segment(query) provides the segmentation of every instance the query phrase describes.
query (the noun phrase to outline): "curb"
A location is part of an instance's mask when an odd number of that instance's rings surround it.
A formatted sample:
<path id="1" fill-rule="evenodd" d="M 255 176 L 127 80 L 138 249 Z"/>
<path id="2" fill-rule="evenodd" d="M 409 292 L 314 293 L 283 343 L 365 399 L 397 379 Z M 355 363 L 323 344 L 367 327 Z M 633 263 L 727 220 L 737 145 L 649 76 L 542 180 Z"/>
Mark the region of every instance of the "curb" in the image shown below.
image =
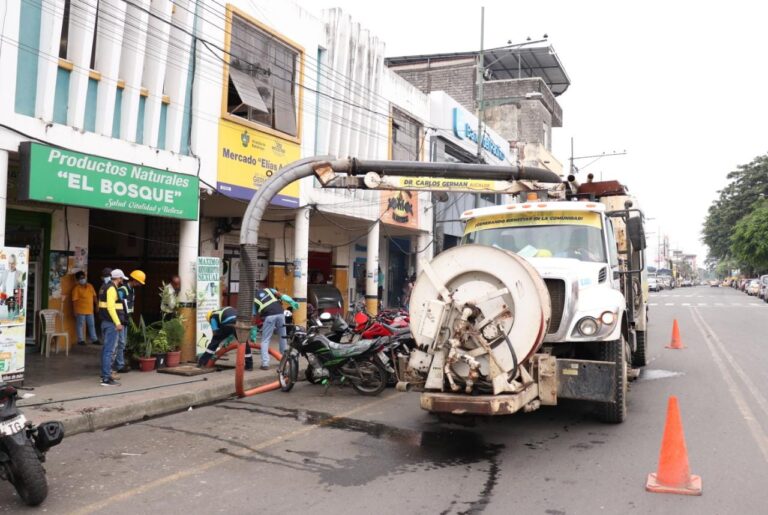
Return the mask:
<path id="1" fill-rule="evenodd" d="M 196 406 L 224 400 L 235 396 L 232 384 L 227 383 L 213 386 L 199 391 L 185 391 L 169 396 L 139 400 L 133 404 L 111 408 L 100 408 L 93 411 L 84 411 L 75 416 L 65 417 L 59 420 L 63 423 L 66 437 L 86 432 L 92 432 L 154 417 L 184 410 Z M 246 378 L 245 383 L 246 389 L 254 388 L 274 381 L 274 377 Z"/>

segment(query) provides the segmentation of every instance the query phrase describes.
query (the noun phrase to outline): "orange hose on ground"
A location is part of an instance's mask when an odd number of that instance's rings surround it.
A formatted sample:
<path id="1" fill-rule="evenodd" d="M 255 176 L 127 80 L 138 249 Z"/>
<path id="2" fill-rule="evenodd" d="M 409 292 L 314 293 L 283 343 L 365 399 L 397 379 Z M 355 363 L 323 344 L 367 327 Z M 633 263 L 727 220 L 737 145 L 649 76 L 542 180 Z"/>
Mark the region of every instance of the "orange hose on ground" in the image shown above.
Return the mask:
<path id="1" fill-rule="evenodd" d="M 235 387 L 238 397 L 245 397 L 273 390 L 280 387 L 278 381 L 246 391 L 244 388 L 245 360 L 245 344 L 237 344 L 237 353 L 235 375 Z M 269 354 L 279 361 L 282 359 L 282 354 L 275 350 L 269 348 Z"/>
<path id="2" fill-rule="evenodd" d="M 228 346 L 219 348 L 216 352 L 214 357 L 207 362 L 206 367 L 211 368 L 215 366 L 215 362 L 222 356 L 227 353 L 238 348 L 239 343 L 235 342 L 228 344 Z M 249 344 L 252 349 L 259 349 L 261 345 L 251 342 Z"/>
<path id="3" fill-rule="evenodd" d="M 206 365 L 208 368 L 215 366 L 215 361 L 225 354 L 233 350 L 237 350 L 235 373 L 235 387 L 238 397 L 245 397 L 274 390 L 280 387 L 279 381 L 275 381 L 266 385 L 262 385 L 246 391 L 244 388 L 245 358 L 245 346 L 237 342 L 234 342 L 217 350 L 213 359 L 209 360 Z M 279 361 L 282 359 L 282 354 L 274 349 L 269 348 L 269 354 Z M 260 346 L 252 342 L 248 342 L 251 348 L 260 348 Z"/>

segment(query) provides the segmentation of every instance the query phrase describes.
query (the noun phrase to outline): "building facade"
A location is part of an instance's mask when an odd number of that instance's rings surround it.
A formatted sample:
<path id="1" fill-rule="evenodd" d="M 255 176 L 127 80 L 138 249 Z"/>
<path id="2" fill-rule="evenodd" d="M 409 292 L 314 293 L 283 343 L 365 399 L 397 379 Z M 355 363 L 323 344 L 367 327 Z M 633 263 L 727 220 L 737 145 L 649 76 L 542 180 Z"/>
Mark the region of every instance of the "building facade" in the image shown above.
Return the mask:
<path id="1" fill-rule="evenodd" d="M 181 300 L 186 320 L 195 321 L 195 263 L 199 255 L 222 259 L 221 304 L 236 305 L 239 288 L 239 227 L 249 200 L 263 182 L 293 160 L 316 155 L 370 159 L 445 160 L 461 153 L 461 139 L 436 129 L 434 99 L 384 65 L 385 44 L 338 9 L 312 14 L 291 2 L 187 0 L 4 0 L 0 63 L 0 246 L 29 247 L 27 340 L 31 345 L 37 332 L 36 315 L 44 307 L 62 311 L 71 344 L 76 341 L 70 293 L 74 273 L 82 269 L 96 286 L 103 267 L 145 270 L 148 284 L 139 291 L 136 308 L 148 321 L 160 316 L 160 287 L 177 273 L 182 279 Z M 308 284 L 331 284 L 340 290 L 346 307 L 362 297 L 372 307 L 401 304 L 405 282 L 433 252 L 434 207 L 431 193 L 417 192 L 322 190 L 311 177 L 284 189 L 272 202 L 262 226 L 260 285 L 272 285 L 306 303 Z M 192 343 L 184 359 L 194 359 L 194 330 L 187 337 Z"/>

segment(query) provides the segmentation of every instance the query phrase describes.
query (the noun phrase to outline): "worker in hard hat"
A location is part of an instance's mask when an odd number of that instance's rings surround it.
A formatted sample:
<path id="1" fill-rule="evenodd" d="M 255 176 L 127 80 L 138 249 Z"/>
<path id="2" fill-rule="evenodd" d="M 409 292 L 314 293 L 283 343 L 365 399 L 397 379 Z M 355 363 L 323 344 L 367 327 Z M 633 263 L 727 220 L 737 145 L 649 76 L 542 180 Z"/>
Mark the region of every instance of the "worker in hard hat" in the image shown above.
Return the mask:
<path id="1" fill-rule="evenodd" d="M 213 334 L 212 338 L 205 351 L 198 360 L 198 366 L 202 368 L 207 366 L 210 360 L 214 358 L 216 352 L 219 346 L 232 340 L 235 336 L 235 325 L 237 317 L 237 311 L 233 308 L 228 306 L 217 310 L 209 311 L 205 317 L 211 328 Z M 253 370 L 253 360 L 251 348 L 247 342 L 245 354 L 245 370 Z M 252 328 L 252 338 L 256 338 L 253 332 Z"/>
<path id="2" fill-rule="evenodd" d="M 113 378 L 119 373 L 126 373 L 130 371 L 130 367 L 125 364 L 124 353 L 127 341 L 128 325 L 132 319 L 135 303 L 135 287 L 146 285 L 146 274 L 140 270 L 133 270 L 129 275 L 129 279 L 122 284 L 118 289 L 118 296 L 123 305 L 123 309 L 126 314 L 127 323 L 118 334 L 118 343 L 113 364 L 114 373 Z"/>

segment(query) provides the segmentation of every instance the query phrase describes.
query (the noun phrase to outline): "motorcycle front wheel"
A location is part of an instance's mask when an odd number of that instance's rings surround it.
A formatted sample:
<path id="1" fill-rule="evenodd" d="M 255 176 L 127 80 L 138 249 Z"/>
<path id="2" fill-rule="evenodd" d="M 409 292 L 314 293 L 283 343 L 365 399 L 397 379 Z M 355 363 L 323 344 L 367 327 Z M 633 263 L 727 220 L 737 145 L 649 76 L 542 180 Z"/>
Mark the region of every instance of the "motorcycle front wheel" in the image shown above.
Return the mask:
<path id="1" fill-rule="evenodd" d="M 36 506 L 42 503 L 47 496 L 48 490 L 47 481 L 44 468 L 37 455 L 35 448 L 30 445 L 25 445 L 21 446 L 15 446 L 8 449 L 10 460 L 11 481 L 22 500 L 29 506 Z"/>
<path id="2" fill-rule="evenodd" d="M 278 380 L 280 385 L 281 391 L 288 392 L 292 389 L 296 382 L 298 377 L 298 363 L 296 358 L 290 355 L 290 351 L 286 351 L 283 355 L 277 370 L 278 374 Z"/>
<path id="3" fill-rule="evenodd" d="M 357 368 L 360 375 L 360 380 L 351 381 L 353 388 L 362 395 L 371 396 L 379 395 L 387 386 L 387 379 L 388 373 L 380 364 L 368 360 L 357 363 Z"/>

